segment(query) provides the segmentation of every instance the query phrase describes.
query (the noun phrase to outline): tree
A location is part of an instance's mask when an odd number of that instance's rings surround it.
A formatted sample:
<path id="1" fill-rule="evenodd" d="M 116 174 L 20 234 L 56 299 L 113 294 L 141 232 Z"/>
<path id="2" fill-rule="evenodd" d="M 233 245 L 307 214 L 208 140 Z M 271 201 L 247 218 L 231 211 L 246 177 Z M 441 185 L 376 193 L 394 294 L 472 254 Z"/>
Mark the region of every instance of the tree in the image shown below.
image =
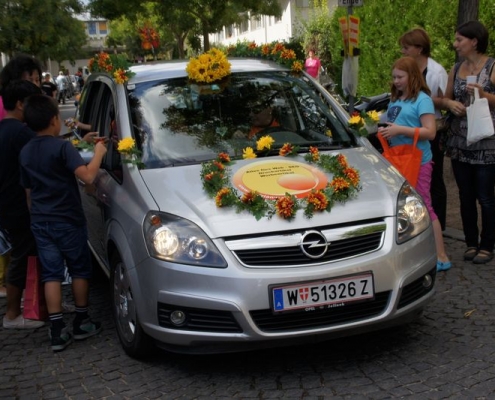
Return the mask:
<path id="1" fill-rule="evenodd" d="M 240 23 L 251 16 L 271 15 L 280 16 L 281 12 L 280 6 L 277 0 L 266 0 L 262 1 L 256 0 L 169 0 L 165 3 L 158 0 L 154 0 L 155 3 L 162 4 L 162 9 L 167 13 L 173 10 L 182 14 L 191 16 L 198 23 L 200 32 L 203 36 L 205 52 L 209 49 L 209 34 L 219 31 L 222 27 Z M 123 0 L 116 2 L 113 0 L 90 0 L 89 6 L 94 15 L 99 15 L 111 19 L 124 15 L 131 19 L 143 6 L 143 2 L 136 0 Z"/>
<path id="2" fill-rule="evenodd" d="M 10 56 L 20 52 L 31 54 L 44 61 L 50 57 L 57 60 L 74 60 L 79 53 L 81 48 L 87 41 L 83 24 L 72 16 L 83 11 L 83 6 L 76 0 L 45 0 L 42 6 L 43 18 L 40 18 L 40 8 L 39 3 L 33 0 L 19 0 L 15 2 L 0 0 L 0 50 Z"/>
<path id="3" fill-rule="evenodd" d="M 458 8 L 457 21 L 457 26 L 458 26 L 468 21 L 474 20 L 478 20 L 479 0 L 459 0 Z"/>

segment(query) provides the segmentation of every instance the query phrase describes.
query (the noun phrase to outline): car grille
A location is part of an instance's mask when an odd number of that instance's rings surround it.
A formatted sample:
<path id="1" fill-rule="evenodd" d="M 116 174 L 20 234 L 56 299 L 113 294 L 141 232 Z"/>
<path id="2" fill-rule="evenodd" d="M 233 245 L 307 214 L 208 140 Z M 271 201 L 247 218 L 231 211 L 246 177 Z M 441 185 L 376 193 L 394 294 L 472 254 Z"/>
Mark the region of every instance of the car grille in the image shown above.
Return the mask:
<path id="1" fill-rule="evenodd" d="M 254 322 L 259 329 L 265 332 L 278 332 L 321 328 L 346 323 L 358 321 L 376 316 L 383 312 L 387 306 L 391 291 L 376 293 L 374 300 L 352 304 L 341 307 L 318 310 L 307 312 L 293 312 L 274 314 L 270 309 L 251 311 L 250 314 Z"/>
<path id="2" fill-rule="evenodd" d="M 422 277 L 405 286 L 402 291 L 398 305 L 398 309 L 402 308 L 410 304 L 419 299 L 431 291 L 434 287 L 435 280 L 436 274 L 436 266 L 428 273 L 431 277 L 433 281 L 429 287 L 424 287 L 423 283 L 424 281 L 424 277 Z"/>
<path id="3" fill-rule="evenodd" d="M 378 250 L 382 245 L 386 227 L 382 221 L 375 221 L 358 225 L 322 228 L 317 231 L 294 232 L 290 234 L 275 236 L 260 236 L 253 238 L 226 241 L 227 246 L 235 255 L 241 263 L 248 267 L 259 268 L 270 268 L 320 264 L 332 261 L 336 261 L 369 253 Z M 303 251 L 303 244 L 306 240 L 306 248 L 312 248 L 311 243 L 318 240 L 304 238 L 308 232 L 317 232 L 313 237 L 325 237 L 328 248 L 317 257 L 311 257 Z M 316 244 L 321 245 L 322 240 Z"/>
<path id="4" fill-rule="evenodd" d="M 267 266 L 265 267 L 304 265 L 334 261 L 365 254 L 380 249 L 384 232 L 374 232 L 367 235 L 331 241 L 327 251 L 323 257 L 316 259 L 311 258 L 304 254 L 299 245 L 291 247 L 281 247 L 241 250 L 234 251 L 234 253 L 242 263 L 248 266 Z"/>
<path id="5" fill-rule="evenodd" d="M 210 332 L 229 333 L 241 333 L 242 329 L 238 324 L 231 312 L 203 309 L 175 306 L 162 303 L 158 303 L 158 321 L 160 326 L 165 328 L 182 330 Z M 173 324 L 170 319 L 170 315 L 174 310 L 179 310 L 186 314 L 186 320 L 184 324 L 179 326 Z"/>

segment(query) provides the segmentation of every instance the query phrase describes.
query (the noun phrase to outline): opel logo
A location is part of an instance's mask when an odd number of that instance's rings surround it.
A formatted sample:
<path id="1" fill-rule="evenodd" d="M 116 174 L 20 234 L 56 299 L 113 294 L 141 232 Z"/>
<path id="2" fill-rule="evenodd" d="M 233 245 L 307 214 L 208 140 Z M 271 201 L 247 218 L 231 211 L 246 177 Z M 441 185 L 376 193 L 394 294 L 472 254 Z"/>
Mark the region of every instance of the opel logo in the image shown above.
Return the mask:
<path id="1" fill-rule="evenodd" d="M 300 247 L 303 253 L 310 258 L 314 259 L 318 259 L 323 257 L 326 253 L 329 245 L 325 236 L 320 232 L 313 230 L 304 232 L 301 240 Z"/>

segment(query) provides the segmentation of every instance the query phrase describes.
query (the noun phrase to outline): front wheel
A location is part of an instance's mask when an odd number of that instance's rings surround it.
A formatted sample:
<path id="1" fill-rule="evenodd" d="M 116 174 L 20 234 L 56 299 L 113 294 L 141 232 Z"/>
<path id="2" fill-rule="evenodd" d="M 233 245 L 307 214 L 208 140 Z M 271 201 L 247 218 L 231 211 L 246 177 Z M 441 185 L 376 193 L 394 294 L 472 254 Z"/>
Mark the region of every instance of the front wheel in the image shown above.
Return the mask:
<path id="1" fill-rule="evenodd" d="M 153 347 L 152 339 L 144 332 L 140 324 L 134 297 L 125 265 L 122 261 L 120 255 L 117 254 L 112 257 L 111 270 L 111 288 L 113 303 L 112 308 L 118 336 L 123 348 L 128 355 L 135 358 L 141 358 L 147 356 Z"/>

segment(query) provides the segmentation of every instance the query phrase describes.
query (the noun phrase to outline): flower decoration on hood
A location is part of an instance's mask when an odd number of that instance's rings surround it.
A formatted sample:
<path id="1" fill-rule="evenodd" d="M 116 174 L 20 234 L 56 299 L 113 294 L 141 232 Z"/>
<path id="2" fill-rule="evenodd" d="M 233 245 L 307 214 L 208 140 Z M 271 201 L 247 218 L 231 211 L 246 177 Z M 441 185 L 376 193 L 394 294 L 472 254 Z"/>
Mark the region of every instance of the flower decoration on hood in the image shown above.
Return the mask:
<path id="1" fill-rule="evenodd" d="M 352 198 L 361 190 L 359 172 L 353 167 L 349 165 L 345 156 L 341 154 L 334 155 L 320 154 L 316 147 L 310 147 L 304 158 L 307 163 L 313 164 L 327 173 L 332 174 L 332 179 L 324 189 L 313 190 L 304 198 L 300 198 L 288 193 L 275 199 L 266 199 L 256 191 L 252 191 L 239 195 L 231 183 L 229 167 L 233 162 L 228 154 L 220 153 L 216 159 L 202 164 L 201 177 L 203 188 L 210 198 L 214 198 L 216 206 L 221 208 L 234 207 L 237 212 L 248 211 L 258 220 L 264 217 L 271 218 L 275 215 L 286 220 L 291 220 L 295 218 L 298 210 L 304 210 L 304 215 L 308 218 L 312 218 L 315 213 L 325 211 L 330 212 L 335 202 L 344 203 Z M 256 148 L 259 155 L 263 155 L 270 149 L 275 140 L 269 136 L 264 136 L 256 142 Z M 297 156 L 298 147 L 290 143 L 285 143 L 279 151 L 279 155 L 284 157 Z M 247 159 L 257 158 L 257 154 L 253 147 L 245 147 L 242 158 Z"/>

